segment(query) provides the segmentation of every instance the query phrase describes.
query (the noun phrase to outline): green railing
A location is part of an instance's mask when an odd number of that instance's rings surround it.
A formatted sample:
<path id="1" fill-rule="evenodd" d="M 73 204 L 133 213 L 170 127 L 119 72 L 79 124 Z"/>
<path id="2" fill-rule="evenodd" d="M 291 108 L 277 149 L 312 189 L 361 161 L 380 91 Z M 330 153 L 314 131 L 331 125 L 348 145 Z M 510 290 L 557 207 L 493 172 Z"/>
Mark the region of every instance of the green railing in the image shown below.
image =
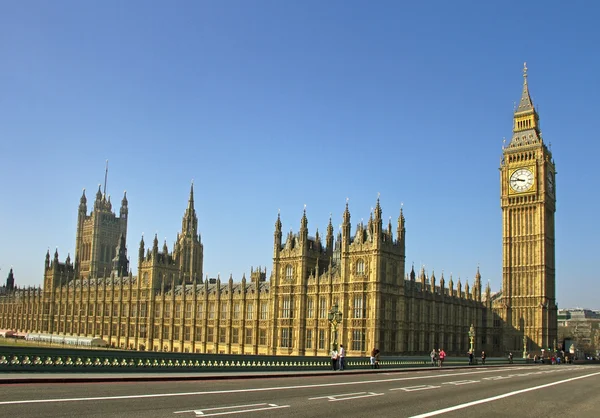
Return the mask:
<path id="1" fill-rule="evenodd" d="M 43 347 L 3 346 L 0 350 L 0 372 L 60 372 L 64 373 L 79 372 L 113 372 L 123 373 L 132 372 L 136 373 L 153 372 L 231 372 L 254 371 L 325 371 L 331 369 L 331 359 L 327 357 L 299 356 L 287 356 L 204 354 L 161 352 L 146 352 L 115 350 L 97 350 Z M 429 356 L 389 357 L 383 356 L 379 367 L 387 369 L 432 366 Z M 371 369 L 369 358 L 346 357 L 346 369 Z M 468 365 L 468 358 L 447 358 L 443 365 L 447 366 Z M 508 364 L 507 358 L 487 358 L 486 365 Z M 514 362 L 522 363 L 526 361 L 521 359 Z"/>

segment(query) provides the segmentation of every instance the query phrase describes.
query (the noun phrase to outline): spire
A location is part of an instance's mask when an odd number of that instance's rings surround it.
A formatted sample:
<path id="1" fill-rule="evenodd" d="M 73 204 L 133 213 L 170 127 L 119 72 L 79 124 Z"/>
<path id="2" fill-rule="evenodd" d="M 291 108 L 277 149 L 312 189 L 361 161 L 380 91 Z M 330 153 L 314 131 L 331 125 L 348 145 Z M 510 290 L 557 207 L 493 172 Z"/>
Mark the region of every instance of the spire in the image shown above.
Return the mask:
<path id="1" fill-rule="evenodd" d="M 194 211 L 194 194 L 193 185 L 193 181 L 192 181 L 190 189 L 190 193 L 188 203 L 188 207 L 186 208 L 190 211 Z"/>
<path id="2" fill-rule="evenodd" d="M 523 89 L 521 98 L 519 104 L 515 110 L 515 113 L 529 112 L 534 110 L 533 104 L 531 99 L 528 87 L 527 72 L 528 69 L 525 61 L 523 71 L 523 79 L 524 77 L 523 85 Z"/>
<path id="3" fill-rule="evenodd" d="M 528 83 L 527 67 L 525 62 L 523 72 L 524 79 L 522 95 L 519 103 L 514 110 L 513 125 L 513 137 L 510 142 L 509 146 L 527 145 L 531 143 L 535 143 L 541 139 L 541 135 L 539 131 L 539 117 L 535 109 L 529 92 Z M 535 131 L 525 133 L 522 131 L 531 131 Z"/>
<path id="4" fill-rule="evenodd" d="M 96 202 L 100 202 L 102 199 L 102 193 L 101 184 L 98 185 L 98 190 L 96 194 Z"/>
<path id="5" fill-rule="evenodd" d="M 375 210 L 375 220 L 377 221 L 381 221 L 382 212 L 380 204 L 380 198 L 378 193 L 378 195 Z"/>
<path id="6" fill-rule="evenodd" d="M 195 237 L 197 233 L 197 218 L 194 206 L 194 194 L 193 181 L 192 181 L 188 203 L 182 222 L 182 235 L 187 236 Z"/>

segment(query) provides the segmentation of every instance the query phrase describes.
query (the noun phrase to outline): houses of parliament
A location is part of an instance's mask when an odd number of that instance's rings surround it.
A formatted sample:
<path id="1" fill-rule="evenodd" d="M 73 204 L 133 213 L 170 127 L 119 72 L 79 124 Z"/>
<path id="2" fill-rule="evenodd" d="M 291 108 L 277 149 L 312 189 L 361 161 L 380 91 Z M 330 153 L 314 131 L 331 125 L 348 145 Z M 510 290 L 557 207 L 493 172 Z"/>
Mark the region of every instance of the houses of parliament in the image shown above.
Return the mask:
<path id="1" fill-rule="evenodd" d="M 128 200 L 124 195 L 117 216 L 105 191 L 99 188 L 89 212 L 85 190 L 78 205 L 75 259 L 60 260 L 58 252 L 46 253 L 43 287 L 17 288 L 12 269 L 5 285 L 0 288 L 0 328 L 26 332 L 101 337 L 113 347 L 138 350 L 208 353 L 327 356 L 333 340 L 345 345 L 349 356 L 367 356 L 375 346 L 388 355 L 426 354 L 434 347 L 462 356 L 470 349 L 469 331 L 473 325 L 475 350 L 503 356 L 507 351 L 536 353 L 557 345 L 557 309 L 555 295 L 555 249 L 554 218 L 556 197 L 554 160 L 540 133 L 539 118 L 530 96 L 525 65 L 522 95 L 514 114 L 512 140 L 503 147 L 500 171 L 500 200 L 502 212 L 502 288 L 497 293 L 483 287 L 478 266 L 472 285 L 405 265 L 405 249 L 407 244 L 406 221 L 401 208 L 396 222 L 384 224 L 379 198 L 366 224 L 360 222 L 353 230 L 348 202 L 343 210 L 341 232 L 334 234 L 331 218 L 324 237 L 310 235 L 306 210 L 300 218 L 299 230 L 284 235 L 278 214 L 273 231 L 273 265 L 269 275 L 266 268 L 252 269 L 248 278 L 203 277 L 203 244 L 199 232 L 192 184 L 180 231 L 171 250 L 155 236 L 148 244 L 142 238 L 138 247 L 137 275 L 130 270 L 127 249 Z M 342 314 L 335 332 L 327 316 L 334 306 Z"/>

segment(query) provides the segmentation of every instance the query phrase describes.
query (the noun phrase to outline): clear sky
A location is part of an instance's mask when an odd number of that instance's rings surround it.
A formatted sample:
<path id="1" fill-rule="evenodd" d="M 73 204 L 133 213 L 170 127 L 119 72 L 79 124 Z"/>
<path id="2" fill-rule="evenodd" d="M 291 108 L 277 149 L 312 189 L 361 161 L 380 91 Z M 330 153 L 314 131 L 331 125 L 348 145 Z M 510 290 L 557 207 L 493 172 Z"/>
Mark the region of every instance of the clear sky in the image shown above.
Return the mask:
<path id="1" fill-rule="evenodd" d="M 271 274 L 274 224 L 280 209 L 284 232 L 298 229 L 305 204 L 311 233 L 324 232 L 331 212 L 337 230 L 348 197 L 353 225 L 368 218 L 380 192 L 384 219 L 396 220 L 403 203 L 407 232 L 407 267 L 425 265 L 426 272 L 471 282 L 478 266 L 494 292 L 500 289 L 502 258 L 499 166 L 503 140 L 511 137 L 513 105 L 521 97 L 523 61 L 527 61 L 530 91 L 540 114 L 543 139 L 550 144 L 557 168 L 556 259 L 558 307 L 600 308 L 598 264 L 599 146 L 595 128 L 600 110 L 598 3 L 587 1 L 474 2 L 329 1 L 103 1 L 0 1 L 0 278 L 3 283 L 12 265 L 18 285 L 41 285 L 45 252 L 57 248 L 61 259 L 74 254 L 77 209 L 83 187 L 87 189 L 90 210 L 95 190 L 104 180 L 105 159 L 109 159 L 108 191 L 117 210 L 125 189 L 129 200 L 128 248 L 135 274 L 137 249 L 142 233 L 150 243 L 155 233 L 172 248 L 186 206 L 191 180 L 195 185 L 196 208 L 205 251 L 204 273 L 240 279 L 253 266 L 266 266 Z"/>

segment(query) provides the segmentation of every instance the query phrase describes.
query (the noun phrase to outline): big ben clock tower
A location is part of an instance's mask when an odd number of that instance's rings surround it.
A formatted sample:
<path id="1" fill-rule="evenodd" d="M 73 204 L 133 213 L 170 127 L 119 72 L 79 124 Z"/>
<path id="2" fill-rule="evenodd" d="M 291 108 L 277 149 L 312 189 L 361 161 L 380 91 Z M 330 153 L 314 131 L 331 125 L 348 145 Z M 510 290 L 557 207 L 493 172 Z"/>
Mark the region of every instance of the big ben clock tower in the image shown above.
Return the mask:
<path id="1" fill-rule="evenodd" d="M 557 309 L 555 295 L 555 225 L 554 219 L 556 198 L 555 177 L 556 172 L 551 152 L 544 142 L 540 131 L 538 114 L 533 105 L 528 89 L 527 68 L 525 64 L 523 72 L 524 79 L 522 96 L 514 114 L 513 135 L 509 144 L 503 148 L 503 156 L 501 166 L 501 197 L 503 240 L 503 275 L 501 296 L 494 305 L 495 311 L 504 320 L 503 345 L 504 350 L 532 352 L 539 353 L 542 349 L 555 348 L 557 343 Z"/>

